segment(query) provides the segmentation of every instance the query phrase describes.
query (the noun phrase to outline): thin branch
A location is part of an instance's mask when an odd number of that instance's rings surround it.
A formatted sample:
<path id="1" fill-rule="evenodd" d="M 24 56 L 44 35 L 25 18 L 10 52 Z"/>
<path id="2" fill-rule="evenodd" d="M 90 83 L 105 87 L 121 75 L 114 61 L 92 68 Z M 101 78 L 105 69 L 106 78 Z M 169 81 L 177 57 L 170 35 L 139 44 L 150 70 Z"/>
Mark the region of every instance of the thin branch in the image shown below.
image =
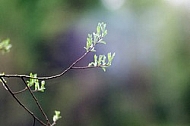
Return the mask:
<path id="1" fill-rule="evenodd" d="M 52 126 L 56 125 L 56 122 L 54 122 L 50 125 Z"/>
<path id="2" fill-rule="evenodd" d="M 48 80 L 60 77 L 64 75 L 66 73 L 71 69 L 73 69 L 71 68 L 75 65 L 87 55 L 90 51 L 85 52 L 80 58 L 79 58 L 69 66 L 69 67 L 59 74 L 58 74 L 51 76 L 42 77 L 32 78 L 31 76 L 27 75 L 12 74 L 4 74 L 0 75 L 0 77 L 4 77 L 11 78 L 11 77 L 16 78 L 29 78 L 43 80 Z"/>
<path id="3" fill-rule="evenodd" d="M 24 105 L 14 94 L 10 88 L 6 83 L 4 79 L 1 77 L 0 76 L 1 81 L 5 86 L 14 99 L 15 99 L 20 106 L 24 108 L 24 110 L 25 110 L 34 118 L 40 123 L 44 126 L 45 126 L 47 125 L 43 122 L 37 117 Z"/>
<path id="4" fill-rule="evenodd" d="M 13 93 L 16 95 L 24 92 L 28 90 L 28 88 L 26 86 L 25 88 L 19 91 L 14 91 Z M 30 90 L 34 93 L 35 92 L 40 92 L 37 90 Z"/>
<path id="5" fill-rule="evenodd" d="M 0 75 L 0 78 L 2 82 L 5 87 L 17 102 L 31 115 L 34 116 L 32 117 L 41 123 L 41 124 L 45 126 L 50 125 L 50 124 L 49 120 L 47 116 L 43 110 L 37 99 L 34 95 L 32 90 L 28 86 L 24 78 L 32 78 L 32 77 L 28 75 L 24 75 L 12 74 L 14 75 L 2 74 L 4 75 Z M 28 89 L 29 91 L 36 103 L 41 112 L 44 116 L 47 122 L 47 125 L 32 113 L 25 105 L 21 103 L 19 99 L 15 96 L 16 94 L 21 93 L 27 90 Z M 17 92 L 15 92 L 11 91 L 11 90 L 6 83 L 3 77 L 12 78 L 10 77 L 17 78 L 21 78 L 24 83 L 26 86 L 27 87 L 22 90 Z M 57 78 L 62 76 L 66 73 L 71 69 L 82 69 L 78 67 L 74 67 L 77 63 L 85 57 L 90 51 L 88 51 L 86 52 L 79 58 L 69 66 L 69 67 L 59 74 L 53 75 L 54 76 L 40 77 L 34 78 L 32 79 L 47 80 Z M 52 124 L 55 125 L 55 123 Z M 84 70 L 84 67 L 83 68 Z"/>
<path id="6" fill-rule="evenodd" d="M 74 62 L 66 69 L 61 73 L 53 76 L 45 77 L 38 77 L 39 80 L 47 80 L 57 78 L 62 76 L 66 73 L 71 69 L 73 69 L 71 68 L 75 65 L 86 56 L 89 52 L 88 50 L 87 52 L 86 52 L 79 58 Z"/>
<path id="7" fill-rule="evenodd" d="M 35 126 L 35 124 L 36 120 L 44 126 L 54 126 L 56 123 L 56 121 L 55 121 L 51 124 L 48 118 L 34 94 L 35 91 L 31 90 L 30 86 L 28 86 L 27 81 L 24 80 L 27 79 L 37 79 L 37 81 L 40 80 L 48 80 L 57 78 L 62 76 L 70 70 L 73 69 L 78 69 L 97 68 L 102 68 L 105 72 L 105 67 L 107 67 L 106 65 L 82 66 L 75 66 L 78 62 L 82 60 L 89 52 L 92 52 L 96 50 L 94 48 L 96 44 L 101 44 L 99 43 L 107 44 L 103 41 L 103 37 L 107 34 L 107 30 L 105 30 L 106 24 L 102 23 L 99 23 L 97 27 L 97 33 L 93 33 L 93 37 L 92 38 L 92 34 L 88 35 L 86 48 L 85 46 L 86 52 L 79 58 L 75 61 L 67 68 L 61 72 L 61 73 L 50 76 L 39 77 L 30 75 L 9 74 L 0 74 L 0 79 L 4 87 L 20 105 L 21 106 L 32 116 L 34 120 L 33 122 L 33 126 Z M 46 124 L 41 120 L 26 107 L 16 96 L 16 94 L 22 93 L 26 91 L 27 90 L 29 90 L 30 93 L 35 102 L 42 114 L 45 118 L 47 122 L 46 123 Z M 4 78 L 21 78 L 24 83 L 26 87 L 23 89 L 19 91 L 15 92 L 12 91 L 7 84 Z M 104 59 L 102 62 L 104 62 L 105 58 Z"/>
<path id="8" fill-rule="evenodd" d="M 84 69 L 97 68 L 108 67 L 108 65 L 101 65 L 97 66 L 79 66 L 73 67 L 70 69 Z"/>
<path id="9" fill-rule="evenodd" d="M 25 92 L 27 89 L 27 87 L 25 87 L 25 88 L 19 91 L 12 92 L 16 95 L 17 94 L 19 94 Z"/>
<path id="10" fill-rule="evenodd" d="M 72 69 L 83 69 L 96 68 L 93 66 L 77 66 L 75 67 L 70 68 Z"/>
<path id="11" fill-rule="evenodd" d="M 33 122 L 33 126 L 35 126 L 35 122 L 36 120 L 33 116 L 34 121 Z"/>
<path id="12" fill-rule="evenodd" d="M 25 81 L 23 77 L 21 78 L 24 83 L 32 96 L 36 103 L 41 112 L 45 118 L 48 124 L 50 124 L 49 120 L 47 116 L 39 103 L 37 99 L 30 88 Z"/>

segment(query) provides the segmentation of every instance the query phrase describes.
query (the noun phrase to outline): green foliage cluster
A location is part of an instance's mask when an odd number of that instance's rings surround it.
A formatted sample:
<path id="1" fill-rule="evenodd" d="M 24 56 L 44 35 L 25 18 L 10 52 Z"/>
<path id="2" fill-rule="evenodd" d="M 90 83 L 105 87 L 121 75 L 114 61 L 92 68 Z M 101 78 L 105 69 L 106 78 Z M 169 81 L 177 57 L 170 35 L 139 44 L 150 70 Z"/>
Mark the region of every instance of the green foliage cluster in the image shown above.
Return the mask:
<path id="1" fill-rule="evenodd" d="M 107 34 L 106 24 L 103 21 L 102 23 L 98 23 L 98 25 L 96 29 L 96 34 L 94 31 L 93 34 L 88 34 L 86 45 L 86 47 L 84 47 L 86 50 L 86 52 L 96 52 L 95 47 L 95 45 L 100 44 L 106 44 L 106 43 L 103 39 Z M 106 56 L 106 55 L 101 55 L 97 56 L 95 53 L 94 57 L 94 61 L 88 64 L 88 67 L 99 67 L 103 69 L 103 71 L 106 71 L 106 68 L 110 66 L 113 59 L 115 55 L 115 53 L 112 54 L 111 52 L 107 54 L 107 57 Z M 106 59 L 107 59 L 107 63 L 106 64 Z"/>
<path id="2" fill-rule="evenodd" d="M 98 25 L 96 29 L 97 29 L 95 34 L 95 32 L 92 33 L 94 34 L 88 34 L 86 45 L 86 47 L 84 47 L 86 50 L 86 52 L 96 52 L 95 48 L 94 50 L 96 44 L 106 44 L 105 40 L 104 42 L 103 40 L 103 36 L 104 38 L 107 34 L 106 25 L 103 21 L 102 23 L 98 23 Z"/>
<path id="3" fill-rule="evenodd" d="M 55 122 L 59 119 L 61 118 L 60 113 L 60 111 L 56 111 L 55 109 L 55 115 L 53 117 L 53 122 Z"/>
<path id="4" fill-rule="evenodd" d="M 76 64 L 85 57 L 88 53 L 92 52 L 96 52 L 95 47 L 98 44 L 107 44 L 105 43 L 107 42 L 103 41 L 103 37 L 104 37 L 107 35 L 106 24 L 102 22 L 103 23 L 98 23 L 98 25 L 96 29 L 96 34 L 95 32 L 92 34 L 88 34 L 87 40 L 86 43 L 86 47 L 84 47 L 86 51 L 86 52 L 65 70 L 62 73 L 47 77 L 38 77 L 36 73 L 35 74 L 31 73 L 30 73 L 29 77 L 28 75 L 8 75 L 4 73 L 1 73 L 0 76 L 0 81 L 3 85 L 6 90 L 12 95 L 21 106 L 37 120 L 42 124 L 45 126 L 49 126 L 50 125 L 52 126 L 56 124 L 57 120 L 58 120 L 61 118 L 60 111 L 58 111 L 56 110 L 54 115 L 53 118 L 53 123 L 51 124 L 48 119 L 45 113 L 42 108 L 37 99 L 34 95 L 33 93 L 36 92 L 44 92 L 45 90 L 45 80 L 47 80 L 63 76 L 65 73 L 72 69 L 83 69 L 101 67 L 105 72 L 107 67 L 111 66 L 112 62 L 113 58 L 114 60 L 115 53 L 112 54 L 111 52 L 106 55 L 101 55 L 97 56 L 95 53 L 94 57 L 94 61 L 90 63 L 86 66 L 79 67 L 75 67 Z M 46 124 L 41 120 L 39 119 L 23 104 L 21 102 L 15 95 L 23 92 L 27 90 L 29 90 L 31 94 L 39 108 L 42 114 L 43 114 L 47 121 L 47 124 Z M 5 77 L 9 78 L 12 77 L 20 78 L 25 83 L 26 87 L 26 88 L 22 90 L 17 92 L 13 92 L 7 84 Z M 0 51 L 3 53 L 9 52 L 12 45 L 8 42 L 11 40 L 7 39 L 0 42 Z M 24 78 L 30 79 L 26 81 L 25 80 Z"/>
<path id="5" fill-rule="evenodd" d="M 115 53 L 111 54 L 111 52 L 107 54 L 107 57 L 105 55 L 101 55 L 97 56 L 95 53 L 94 57 L 94 61 L 88 64 L 90 65 L 87 66 L 92 67 L 90 66 L 96 67 L 100 67 L 104 70 L 102 71 L 106 71 L 106 68 L 110 66 L 111 66 L 112 61 L 115 55 Z M 107 58 L 107 63 L 106 64 L 106 60 Z"/>
<path id="6" fill-rule="evenodd" d="M 9 43 L 10 41 L 10 39 L 6 39 L 1 42 L 0 43 L 0 50 L 3 54 L 9 52 L 11 47 L 13 46 Z"/>
<path id="7" fill-rule="evenodd" d="M 30 73 L 30 78 L 28 82 L 27 80 L 27 84 L 29 88 L 30 87 L 34 86 L 35 89 L 33 90 L 38 91 L 44 92 L 45 88 L 45 82 L 43 79 L 40 84 L 40 82 L 38 78 L 37 79 L 37 74 L 34 74 Z"/>

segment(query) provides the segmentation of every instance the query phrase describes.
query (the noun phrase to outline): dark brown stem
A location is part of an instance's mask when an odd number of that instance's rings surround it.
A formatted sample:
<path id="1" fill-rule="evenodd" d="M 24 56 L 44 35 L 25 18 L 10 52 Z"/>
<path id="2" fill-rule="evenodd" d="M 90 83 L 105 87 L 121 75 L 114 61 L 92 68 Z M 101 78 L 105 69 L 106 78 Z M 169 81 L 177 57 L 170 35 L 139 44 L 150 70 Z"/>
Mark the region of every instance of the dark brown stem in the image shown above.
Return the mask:
<path id="1" fill-rule="evenodd" d="M 34 118 L 40 123 L 44 126 L 46 126 L 46 124 L 37 117 L 24 105 L 15 95 L 10 88 L 6 83 L 4 79 L 1 77 L 0 78 L 2 83 L 4 84 L 8 91 L 17 102 L 20 106 L 24 108 L 24 110 L 25 110 Z"/>
<path id="2" fill-rule="evenodd" d="M 19 94 L 27 90 L 27 87 L 25 87 L 25 88 L 19 91 L 15 91 L 12 93 L 16 94 L 14 95 Z"/>
<path id="3" fill-rule="evenodd" d="M 48 80 L 60 77 L 64 75 L 66 73 L 71 69 L 72 69 L 74 65 L 75 65 L 87 55 L 90 51 L 89 51 L 87 52 L 86 52 L 79 58 L 69 66 L 69 67 L 59 74 L 54 75 L 52 76 L 42 77 L 32 78 L 32 77 L 28 75 L 24 75 L 12 74 L 6 74 L 0 75 L 0 77 L 4 77 L 11 78 L 11 77 L 18 78 L 29 78 L 43 80 Z"/>
<path id="4" fill-rule="evenodd" d="M 35 101 L 38 107 L 45 118 L 47 122 L 47 124 L 50 124 L 49 120 L 47 116 L 42 108 L 34 94 L 30 88 L 27 84 L 23 77 L 21 78 L 27 88 Z"/>

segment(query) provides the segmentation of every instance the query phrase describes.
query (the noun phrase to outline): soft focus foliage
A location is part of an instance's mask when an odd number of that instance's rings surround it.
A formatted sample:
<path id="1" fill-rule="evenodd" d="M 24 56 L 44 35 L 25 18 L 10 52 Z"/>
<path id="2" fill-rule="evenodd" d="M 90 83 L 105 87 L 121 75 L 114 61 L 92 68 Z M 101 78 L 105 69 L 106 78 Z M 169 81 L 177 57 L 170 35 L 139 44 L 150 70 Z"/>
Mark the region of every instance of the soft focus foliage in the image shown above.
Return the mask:
<path id="1" fill-rule="evenodd" d="M 13 46 L 8 42 L 11 40 L 7 39 L 5 41 L 4 39 L 1 43 L 0 41 L 0 50 L 3 54 L 10 51 L 10 48 Z"/>

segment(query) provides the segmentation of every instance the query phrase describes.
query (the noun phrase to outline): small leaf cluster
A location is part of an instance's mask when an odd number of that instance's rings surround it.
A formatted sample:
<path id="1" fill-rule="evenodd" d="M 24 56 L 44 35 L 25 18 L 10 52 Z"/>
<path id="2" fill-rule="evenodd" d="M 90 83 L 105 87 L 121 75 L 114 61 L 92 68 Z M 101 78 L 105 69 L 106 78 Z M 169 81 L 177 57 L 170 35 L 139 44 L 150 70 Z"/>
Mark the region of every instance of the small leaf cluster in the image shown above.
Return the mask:
<path id="1" fill-rule="evenodd" d="M 30 87 L 34 86 L 34 89 L 35 91 L 39 91 L 44 92 L 45 88 L 45 81 L 44 80 L 40 82 L 39 81 L 37 78 L 37 74 L 30 73 L 30 78 L 28 82 L 27 80 L 27 84 L 29 88 Z"/>
<path id="2" fill-rule="evenodd" d="M 55 109 L 55 115 L 53 117 L 53 121 L 54 123 L 61 118 L 60 113 L 60 111 L 56 111 Z"/>
<path id="3" fill-rule="evenodd" d="M 114 59 L 115 53 L 111 54 L 111 52 L 107 54 L 107 58 L 106 55 L 101 55 L 97 56 L 95 53 L 94 57 L 94 61 L 88 64 L 90 65 L 87 66 L 92 67 L 100 67 L 104 70 L 102 71 L 106 71 L 106 68 L 110 66 L 111 66 L 112 60 Z"/>
<path id="4" fill-rule="evenodd" d="M 88 53 L 92 52 L 96 52 L 95 46 L 98 44 L 106 44 L 106 43 L 103 39 L 107 34 L 106 25 L 103 21 L 102 23 L 98 23 L 96 30 L 96 32 L 91 33 L 93 34 L 88 34 L 88 35 L 85 48 L 86 52 L 79 58 L 69 67 L 61 73 L 53 76 L 45 77 L 37 77 L 37 74 L 30 73 L 30 75 L 7 75 L 3 73 L 0 73 L 0 81 L 3 85 L 5 89 L 9 91 L 21 106 L 27 111 L 37 120 L 42 124 L 45 125 L 45 123 L 34 116 L 32 112 L 27 109 L 26 109 L 25 105 L 20 102 L 20 100 L 15 97 L 15 94 L 17 94 L 18 92 L 15 93 L 15 92 L 13 93 L 6 84 L 6 80 L 3 78 L 8 77 L 18 77 L 22 79 L 27 86 L 28 87 L 23 90 L 19 91 L 19 92 L 20 93 L 28 89 L 30 90 L 31 94 L 32 94 L 37 91 L 44 92 L 45 88 L 45 81 L 43 80 L 48 80 L 54 78 L 60 77 L 70 70 L 71 69 L 80 69 L 93 68 L 98 67 L 103 69 L 103 71 L 106 71 L 106 68 L 110 66 L 111 66 L 113 60 L 115 56 L 115 53 L 111 53 L 111 52 L 106 55 L 98 55 L 94 54 L 94 60 L 87 65 L 88 66 L 76 67 L 75 64 L 76 64 L 85 57 Z M 0 42 L 0 51 L 3 53 L 9 52 L 12 45 L 8 43 L 11 40 L 7 39 Z M 55 113 L 53 116 L 53 124 L 52 122 L 51 126 L 54 126 L 59 119 L 61 118 L 60 111 L 56 111 L 55 109 Z M 48 126 L 49 126 L 50 123 L 40 104 L 39 104 L 37 99 L 36 99 L 33 94 L 33 98 L 35 99 L 36 103 L 41 111 L 44 115 L 48 123 L 47 122 Z M 24 77 L 25 78 L 29 78 L 29 80 L 25 81 Z M 31 87 L 35 89 L 31 91 L 30 89 Z"/>
<path id="5" fill-rule="evenodd" d="M 84 47 L 86 50 L 86 52 L 96 52 L 95 47 L 96 44 L 106 44 L 105 40 L 104 42 L 103 40 L 103 36 L 104 38 L 107 34 L 106 25 L 103 21 L 102 23 L 98 23 L 98 25 L 96 29 L 96 34 L 94 31 L 93 34 L 88 34 L 87 40 L 86 43 L 86 47 Z"/>
<path id="6" fill-rule="evenodd" d="M 11 47 L 13 46 L 9 43 L 10 41 L 10 39 L 6 39 L 1 42 L 0 43 L 0 50 L 3 54 L 9 52 Z"/>
<path id="7" fill-rule="evenodd" d="M 106 44 L 105 40 L 104 42 L 103 40 L 103 36 L 104 38 L 107 34 L 106 24 L 103 21 L 102 23 L 98 23 L 96 30 L 96 34 L 94 31 L 93 34 L 88 34 L 87 40 L 86 43 L 86 47 L 84 47 L 86 50 L 86 52 L 96 52 L 95 47 L 96 44 Z M 88 67 L 100 67 L 104 70 L 102 71 L 106 71 L 106 68 L 110 66 L 115 55 L 115 53 L 111 54 L 113 53 L 108 53 L 106 57 L 106 55 L 101 55 L 97 56 L 95 53 L 94 57 L 94 61 L 88 64 Z"/>

